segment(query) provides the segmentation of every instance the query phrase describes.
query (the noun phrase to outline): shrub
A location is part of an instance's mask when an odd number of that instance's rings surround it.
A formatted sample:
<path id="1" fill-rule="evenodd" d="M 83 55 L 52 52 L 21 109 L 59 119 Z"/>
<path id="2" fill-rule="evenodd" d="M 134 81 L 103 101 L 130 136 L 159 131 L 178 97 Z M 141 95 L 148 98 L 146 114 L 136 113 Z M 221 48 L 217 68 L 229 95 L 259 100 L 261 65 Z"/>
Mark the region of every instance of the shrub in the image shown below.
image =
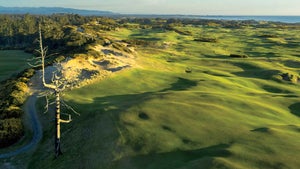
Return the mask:
<path id="1" fill-rule="evenodd" d="M 22 119 L 16 118 L 8 118 L 10 119 L 0 120 L 0 140 L 1 140 L 0 144 L 0 148 L 3 147 L 8 146 L 14 143 L 22 137 L 24 132 L 23 127 L 21 120 Z"/>
<path id="2" fill-rule="evenodd" d="M 243 54 L 230 54 L 229 57 L 236 58 L 248 58 L 248 56 Z"/>
<path id="3" fill-rule="evenodd" d="M 20 82 L 24 82 L 25 83 L 29 82 L 30 79 L 29 79 L 25 77 L 21 77 L 19 78 Z"/>
<path id="4" fill-rule="evenodd" d="M 15 89 L 23 92 L 28 92 L 28 90 L 29 90 L 27 85 L 23 82 L 21 81 L 19 81 L 15 83 Z"/>
<path id="5" fill-rule="evenodd" d="M 282 80 L 289 81 L 293 83 L 297 83 L 299 78 L 298 75 L 295 75 L 291 73 L 284 73 L 280 75 L 282 78 Z"/>
<path id="6" fill-rule="evenodd" d="M 14 104 L 15 105 L 20 106 L 25 102 L 27 95 L 26 93 L 22 91 L 14 90 L 9 96 L 10 103 Z"/>
<path id="7" fill-rule="evenodd" d="M 23 110 L 21 108 L 14 105 L 10 105 L 9 107 L 4 109 L 4 110 L 1 111 L 1 115 L 0 117 L 1 119 L 10 118 L 20 118 L 23 113 Z"/>
<path id="8" fill-rule="evenodd" d="M 192 73 L 192 68 L 188 67 L 186 67 L 185 72 L 188 73 Z"/>
<path id="9" fill-rule="evenodd" d="M 195 40 L 193 41 L 204 42 L 208 42 L 217 43 L 218 42 L 216 38 L 202 37 L 200 38 L 193 39 Z"/>
<path id="10" fill-rule="evenodd" d="M 34 75 L 35 71 L 34 69 L 30 68 L 31 69 L 27 69 L 23 74 L 23 77 L 30 78 Z"/>

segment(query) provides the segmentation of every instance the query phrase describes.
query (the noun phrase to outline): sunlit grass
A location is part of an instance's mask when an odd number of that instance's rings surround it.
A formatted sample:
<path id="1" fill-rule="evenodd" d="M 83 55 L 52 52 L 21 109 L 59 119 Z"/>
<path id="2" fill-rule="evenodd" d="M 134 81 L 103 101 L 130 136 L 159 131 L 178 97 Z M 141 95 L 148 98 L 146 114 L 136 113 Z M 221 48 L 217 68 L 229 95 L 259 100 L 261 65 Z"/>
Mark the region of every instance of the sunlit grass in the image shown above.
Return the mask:
<path id="1" fill-rule="evenodd" d="M 108 78 L 87 86 L 67 92 L 64 96 L 67 102 L 74 106 L 81 113 L 81 117 L 75 117 L 71 125 L 63 127 L 63 149 L 66 153 L 53 163 L 49 163 L 50 157 L 41 154 L 45 154 L 44 149 L 51 153 L 46 147 L 52 146 L 52 140 L 45 138 L 28 167 L 37 168 L 148 168 L 259 168 L 297 168 L 300 164 L 297 157 L 300 151 L 299 100 L 299 84 L 274 78 L 283 73 L 290 73 L 298 75 L 300 60 L 294 56 L 299 47 L 291 49 L 284 43 L 278 44 L 278 38 L 275 43 L 259 36 L 266 32 L 275 34 L 280 36 L 297 34 L 298 30 L 280 34 L 276 30 L 263 28 L 259 29 L 254 28 L 234 29 L 204 27 L 200 28 L 188 27 L 179 28 L 193 33 L 189 35 L 180 35 L 173 31 L 159 30 L 135 30 L 121 29 L 109 35 L 121 39 L 141 39 L 161 44 L 167 40 L 174 43 L 163 49 L 159 47 L 137 47 L 138 56 L 137 60 L 138 68 L 134 68 L 117 73 Z M 192 39 L 203 35 L 218 38 L 218 43 L 197 42 Z M 230 53 L 247 54 L 250 58 L 229 58 Z M 191 68 L 192 72 L 185 73 L 187 67 Z"/>

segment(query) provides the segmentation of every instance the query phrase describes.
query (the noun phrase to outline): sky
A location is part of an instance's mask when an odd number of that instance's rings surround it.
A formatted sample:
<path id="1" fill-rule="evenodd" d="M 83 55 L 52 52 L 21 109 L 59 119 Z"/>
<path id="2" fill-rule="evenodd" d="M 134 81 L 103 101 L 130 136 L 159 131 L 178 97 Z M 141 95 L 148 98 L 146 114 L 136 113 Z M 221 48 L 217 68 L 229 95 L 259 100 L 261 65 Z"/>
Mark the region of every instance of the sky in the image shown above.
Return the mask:
<path id="1" fill-rule="evenodd" d="M 81 9 L 88 9 L 110 11 L 125 14 L 182 14 L 205 15 L 296 15 L 300 16 L 300 0 L 0 0 L 0 6 L 13 7 L 65 7 Z"/>

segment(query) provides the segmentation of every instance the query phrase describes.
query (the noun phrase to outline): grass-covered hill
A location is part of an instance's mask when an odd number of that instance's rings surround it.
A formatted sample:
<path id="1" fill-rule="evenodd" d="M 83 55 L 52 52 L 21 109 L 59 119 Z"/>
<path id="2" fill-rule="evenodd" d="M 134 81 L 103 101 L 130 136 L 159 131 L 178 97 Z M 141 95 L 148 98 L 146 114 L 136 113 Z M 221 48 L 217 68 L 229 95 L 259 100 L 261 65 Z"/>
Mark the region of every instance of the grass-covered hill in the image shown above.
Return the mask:
<path id="1" fill-rule="evenodd" d="M 112 31 L 93 31 L 104 38 L 105 44 L 113 47 L 120 52 L 126 52 L 127 47 L 134 47 L 135 65 L 112 74 L 106 78 L 65 93 L 64 99 L 82 115 L 73 118 L 72 124 L 62 125 L 62 149 L 65 154 L 54 160 L 53 114 L 39 114 L 43 125 L 44 137 L 36 149 L 11 161 L 4 161 L 8 164 L 26 168 L 65 168 L 150 169 L 197 169 L 202 168 L 251 169 L 255 168 L 274 169 L 299 168 L 300 136 L 300 105 L 299 76 L 300 28 L 296 26 L 273 25 L 265 23 L 230 27 L 218 24 L 199 25 L 179 24 L 168 27 L 141 27 L 135 23 L 131 23 Z M 102 51 L 88 51 L 92 58 L 93 53 Z M 97 40 L 94 45 L 99 45 Z"/>

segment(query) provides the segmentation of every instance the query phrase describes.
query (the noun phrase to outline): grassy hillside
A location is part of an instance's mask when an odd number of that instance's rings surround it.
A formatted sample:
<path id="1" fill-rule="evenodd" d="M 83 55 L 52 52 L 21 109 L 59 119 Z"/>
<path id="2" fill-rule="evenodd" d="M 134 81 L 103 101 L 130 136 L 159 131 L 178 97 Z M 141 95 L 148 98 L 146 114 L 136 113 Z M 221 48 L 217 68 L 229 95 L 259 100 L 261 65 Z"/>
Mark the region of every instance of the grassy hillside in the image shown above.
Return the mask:
<path id="1" fill-rule="evenodd" d="M 28 59 L 32 58 L 32 55 L 24 52 L 21 50 L 0 50 L 0 65 L 1 69 L 0 76 L 0 81 L 4 80 L 14 74 L 18 73 L 28 67 L 27 60 Z"/>
<path id="2" fill-rule="evenodd" d="M 300 164 L 299 160 L 300 144 L 300 94 L 298 81 L 300 61 L 299 57 L 300 29 L 278 28 L 280 27 L 266 28 L 249 27 L 234 29 L 215 27 L 206 27 L 182 26 L 175 29 L 185 32 L 189 31 L 191 35 L 184 35 L 177 32 L 160 29 L 127 29 L 123 28 L 105 35 L 114 40 L 141 41 L 149 45 L 136 45 L 136 62 L 138 66 L 113 74 L 111 77 L 72 91 L 67 92 L 63 98 L 82 114 L 74 118 L 72 123 L 62 127 L 62 147 L 64 155 L 53 161 L 53 114 L 41 115 L 45 134 L 41 143 L 29 162 L 28 168 L 92 168 L 153 169 L 236 168 L 244 169 L 261 168 L 298 168 Z"/>

